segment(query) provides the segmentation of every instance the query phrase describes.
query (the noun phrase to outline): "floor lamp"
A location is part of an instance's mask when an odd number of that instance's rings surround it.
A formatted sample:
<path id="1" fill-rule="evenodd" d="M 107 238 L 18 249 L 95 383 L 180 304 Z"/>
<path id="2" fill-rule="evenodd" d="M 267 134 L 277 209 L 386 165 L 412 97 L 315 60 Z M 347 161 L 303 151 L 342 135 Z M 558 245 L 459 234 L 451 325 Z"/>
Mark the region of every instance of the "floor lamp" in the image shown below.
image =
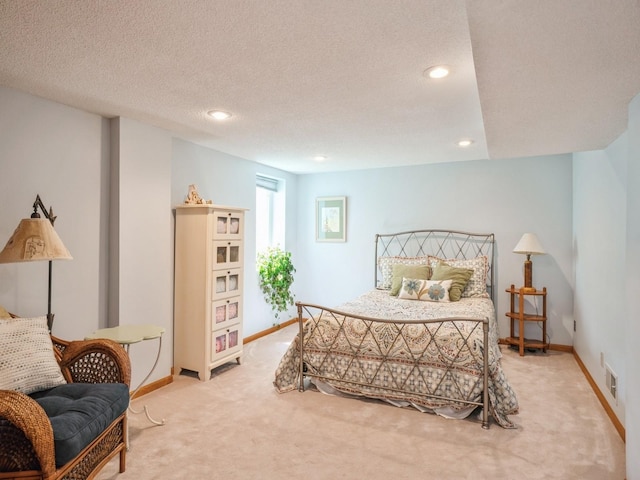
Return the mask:
<path id="1" fill-rule="evenodd" d="M 51 332 L 54 315 L 51 311 L 52 273 L 52 260 L 73 259 L 53 227 L 55 219 L 52 207 L 48 213 L 38 194 L 33 205 L 34 210 L 30 218 L 21 220 L 18 226 L 0 254 L 0 263 L 11 263 L 37 261 L 49 261 L 48 286 L 48 304 L 47 323 Z M 38 209 L 40 209 L 45 218 L 41 218 Z"/>

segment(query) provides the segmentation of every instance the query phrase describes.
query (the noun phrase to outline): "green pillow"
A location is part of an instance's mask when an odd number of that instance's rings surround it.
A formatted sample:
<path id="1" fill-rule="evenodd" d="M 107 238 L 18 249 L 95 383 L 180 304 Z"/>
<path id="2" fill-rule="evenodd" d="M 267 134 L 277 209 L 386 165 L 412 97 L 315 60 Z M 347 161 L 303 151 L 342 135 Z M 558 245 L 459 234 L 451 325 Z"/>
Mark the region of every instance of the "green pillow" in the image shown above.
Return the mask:
<path id="1" fill-rule="evenodd" d="M 427 280 L 430 278 L 431 268 L 427 265 L 414 265 L 394 264 L 392 268 L 392 279 L 390 295 L 397 296 L 402 286 L 402 282 L 403 278 L 407 278 L 423 280 Z"/>
<path id="2" fill-rule="evenodd" d="M 452 285 L 449 291 L 449 295 L 450 301 L 459 301 L 462 293 L 466 285 L 473 274 L 475 270 L 453 267 L 443 262 L 439 262 L 435 268 L 431 277 L 431 280 L 452 280 Z"/>

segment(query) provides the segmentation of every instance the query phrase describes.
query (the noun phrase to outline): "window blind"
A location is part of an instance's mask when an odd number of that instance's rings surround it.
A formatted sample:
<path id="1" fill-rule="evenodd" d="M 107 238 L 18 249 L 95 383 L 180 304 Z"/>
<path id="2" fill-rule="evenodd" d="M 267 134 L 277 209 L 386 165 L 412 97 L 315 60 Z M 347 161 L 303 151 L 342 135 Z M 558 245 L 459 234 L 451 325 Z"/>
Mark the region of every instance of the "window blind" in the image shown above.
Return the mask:
<path id="1" fill-rule="evenodd" d="M 256 186 L 270 191 L 277 192 L 279 183 L 277 179 L 257 174 L 256 177 Z"/>

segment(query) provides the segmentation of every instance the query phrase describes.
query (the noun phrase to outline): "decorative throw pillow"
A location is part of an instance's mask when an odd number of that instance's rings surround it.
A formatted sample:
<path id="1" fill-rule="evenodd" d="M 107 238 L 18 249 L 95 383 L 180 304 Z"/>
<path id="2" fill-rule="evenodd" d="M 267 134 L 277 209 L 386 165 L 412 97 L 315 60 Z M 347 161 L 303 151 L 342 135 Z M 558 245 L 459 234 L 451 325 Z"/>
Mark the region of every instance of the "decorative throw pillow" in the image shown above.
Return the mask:
<path id="1" fill-rule="evenodd" d="M 431 274 L 431 268 L 427 265 L 410 265 L 396 264 L 392 266 L 392 281 L 390 295 L 397 296 L 402 286 L 403 278 L 419 279 L 428 280 Z"/>
<path id="2" fill-rule="evenodd" d="M 411 265 L 427 265 L 427 256 L 412 257 L 390 256 L 388 257 L 378 257 L 378 266 L 381 276 L 378 282 L 378 288 L 389 290 L 392 285 L 392 269 L 394 264 Z"/>
<path id="3" fill-rule="evenodd" d="M 457 268 L 472 269 L 474 272 L 465 287 L 461 295 L 462 298 L 469 297 L 488 297 L 486 286 L 489 267 L 488 257 L 485 254 L 471 259 L 443 259 L 429 255 L 429 264 L 433 270 L 438 263 L 443 262 L 450 266 Z"/>
<path id="4" fill-rule="evenodd" d="M 452 285 L 449 292 L 450 300 L 454 302 L 460 300 L 463 291 L 466 285 L 473 274 L 475 270 L 452 267 L 443 262 L 439 262 L 435 268 L 434 268 L 431 280 L 452 280 Z"/>
<path id="5" fill-rule="evenodd" d="M 0 319 L 0 389 L 17 391 L 27 394 L 61 385 L 66 383 L 54 354 L 52 342 L 48 330 L 46 317 L 30 318 Z"/>
<path id="6" fill-rule="evenodd" d="M 450 302 L 449 291 L 452 284 L 452 280 L 444 280 L 438 281 L 418 279 L 403 278 L 399 294 L 399 298 L 425 301 L 440 302 Z"/>
<path id="7" fill-rule="evenodd" d="M 0 304 L 0 318 L 11 318 L 11 316 L 7 310 L 2 306 Z"/>

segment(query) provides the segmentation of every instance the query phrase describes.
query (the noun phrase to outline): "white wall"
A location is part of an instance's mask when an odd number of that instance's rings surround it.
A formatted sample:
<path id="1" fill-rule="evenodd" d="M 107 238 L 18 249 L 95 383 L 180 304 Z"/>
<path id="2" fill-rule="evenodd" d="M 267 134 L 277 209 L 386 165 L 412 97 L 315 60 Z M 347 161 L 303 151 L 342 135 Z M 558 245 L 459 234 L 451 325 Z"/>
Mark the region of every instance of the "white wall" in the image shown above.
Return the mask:
<path id="1" fill-rule="evenodd" d="M 106 259 L 108 195 L 109 130 L 108 122 L 101 117 L 9 89 L 0 86 L 0 249 L 4 246 L 21 219 L 30 216 L 35 198 L 38 193 L 47 207 L 52 206 L 57 217 L 54 227 L 74 258 L 69 261 L 53 262 L 53 279 L 52 310 L 55 315 L 53 333 L 61 338 L 78 339 L 98 328 L 106 325 Z M 47 284 L 48 268 L 46 262 L 0 264 L 0 303 L 9 310 L 22 316 L 38 316 L 47 314 Z"/>
<path id="2" fill-rule="evenodd" d="M 625 341 L 620 346 L 626 351 L 625 364 L 627 368 L 626 403 L 626 426 L 627 480 L 640 480 L 640 456 L 636 453 L 640 451 L 640 395 L 640 350 L 637 345 L 640 337 L 640 304 L 637 299 L 640 291 L 640 134 L 640 94 L 633 99 L 629 106 L 627 188 L 626 287 Z"/>
<path id="3" fill-rule="evenodd" d="M 259 289 L 255 261 L 256 254 L 255 245 L 255 189 L 257 172 L 286 180 L 287 197 L 286 204 L 287 229 L 285 241 L 287 250 L 291 252 L 294 265 L 299 266 L 296 244 L 297 192 L 298 177 L 294 175 L 174 138 L 173 147 L 172 176 L 172 190 L 171 199 L 174 206 L 183 203 L 190 184 L 196 184 L 201 197 L 207 200 L 211 199 L 216 204 L 247 208 L 245 219 L 246 238 L 245 242 L 244 321 L 244 335 L 248 336 L 269 328 L 273 325 L 274 319 L 270 307 L 265 302 Z M 296 316 L 294 307 L 281 320 Z M 298 285 L 298 276 L 296 276 L 292 289 L 296 293 Z"/>
<path id="4" fill-rule="evenodd" d="M 166 331 L 162 339 L 163 344 L 158 364 L 149 381 L 153 381 L 168 375 L 173 364 L 173 231 L 171 201 L 171 135 L 166 131 L 125 118 L 116 118 L 111 123 L 113 138 L 111 156 L 111 196 L 110 222 L 112 237 L 110 253 L 110 292 L 109 325 L 153 324 L 164 327 Z M 153 366 L 160 342 L 154 340 L 139 343 L 129 347 L 132 360 L 132 386 L 138 386 Z"/>
<path id="5" fill-rule="evenodd" d="M 573 318 L 571 221 L 572 199 L 571 155 L 534 158 L 448 163 L 411 167 L 377 169 L 331 174 L 306 175 L 300 176 L 298 192 L 298 253 L 305 261 L 298 270 L 298 285 L 299 299 L 307 302 L 335 306 L 372 288 L 375 264 L 374 237 L 376 233 L 387 233 L 424 228 L 437 228 L 496 234 L 497 250 L 496 258 L 497 312 L 501 337 L 508 334 L 508 323 L 504 314 L 508 308 L 508 295 L 503 291 L 513 283 L 519 286 L 523 283 L 524 256 L 511 253 L 523 233 L 532 232 L 537 234 L 549 255 L 533 257 L 533 286 L 548 288 L 548 328 L 553 344 L 572 345 Z M 317 196 L 347 196 L 347 243 L 315 243 L 314 230 L 315 200 Z M 540 335 L 538 328 L 530 335 Z"/>
<path id="6" fill-rule="evenodd" d="M 574 338 L 574 348 L 607 399 L 620 421 L 624 423 L 625 413 L 624 393 L 626 386 L 625 352 L 621 347 L 625 340 L 625 302 L 620 300 L 624 295 L 624 288 L 615 288 L 612 295 L 606 295 L 606 285 L 613 285 L 624 280 L 626 253 L 627 169 L 627 135 L 624 134 L 605 150 L 574 154 L 574 210 L 573 215 L 574 235 L 575 289 L 574 313 L 578 327 Z M 606 389 L 604 364 L 601 365 L 601 353 L 605 361 L 619 377 L 620 383 L 619 400 L 615 400 Z"/>

